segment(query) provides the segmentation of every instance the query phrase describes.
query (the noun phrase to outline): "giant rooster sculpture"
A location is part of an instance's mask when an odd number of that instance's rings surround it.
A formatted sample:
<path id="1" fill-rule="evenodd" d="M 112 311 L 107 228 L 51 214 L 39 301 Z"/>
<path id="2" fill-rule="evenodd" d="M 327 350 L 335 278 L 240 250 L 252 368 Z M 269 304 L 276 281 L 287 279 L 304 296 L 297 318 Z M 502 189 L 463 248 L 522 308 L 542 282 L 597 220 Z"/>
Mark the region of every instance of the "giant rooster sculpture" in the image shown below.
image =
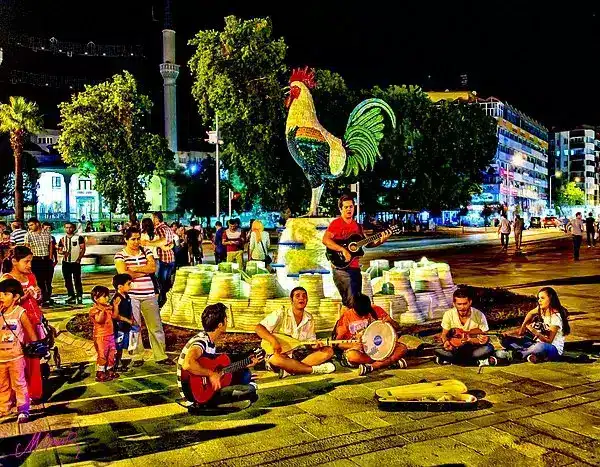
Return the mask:
<path id="1" fill-rule="evenodd" d="M 327 179 L 334 179 L 341 176 L 358 175 L 359 171 L 372 169 L 377 158 L 381 157 L 379 150 L 379 143 L 383 137 L 384 121 L 384 114 L 388 115 L 394 128 L 396 124 L 396 118 L 390 106 L 384 101 L 374 98 L 364 100 L 350 114 L 343 139 L 339 139 L 327 131 L 318 121 L 312 96 L 310 90 L 315 87 L 314 71 L 305 68 L 293 70 L 290 80 L 290 90 L 285 103 L 288 110 L 286 125 L 286 139 L 288 148 L 293 158 L 303 170 L 311 185 L 312 195 L 308 216 L 317 216 L 320 199 Z"/>

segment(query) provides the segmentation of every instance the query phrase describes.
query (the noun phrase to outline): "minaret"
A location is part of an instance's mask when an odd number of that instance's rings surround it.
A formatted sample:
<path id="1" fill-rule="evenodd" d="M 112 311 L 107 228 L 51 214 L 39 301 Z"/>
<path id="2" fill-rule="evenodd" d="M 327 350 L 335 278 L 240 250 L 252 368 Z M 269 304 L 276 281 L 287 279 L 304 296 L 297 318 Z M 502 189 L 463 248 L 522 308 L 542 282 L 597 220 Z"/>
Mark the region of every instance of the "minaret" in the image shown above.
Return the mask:
<path id="1" fill-rule="evenodd" d="M 164 29 L 162 30 L 163 44 L 163 63 L 160 64 L 160 72 L 163 78 L 164 88 L 164 114 L 165 136 L 168 141 L 170 149 L 177 154 L 177 113 L 176 92 L 176 83 L 179 73 L 180 66 L 175 63 L 175 51 L 176 47 L 175 38 L 175 31 L 173 28 L 171 12 L 171 0 L 165 0 L 165 6 Z M 177 163 L 177 155 L 175 157 Z"/>

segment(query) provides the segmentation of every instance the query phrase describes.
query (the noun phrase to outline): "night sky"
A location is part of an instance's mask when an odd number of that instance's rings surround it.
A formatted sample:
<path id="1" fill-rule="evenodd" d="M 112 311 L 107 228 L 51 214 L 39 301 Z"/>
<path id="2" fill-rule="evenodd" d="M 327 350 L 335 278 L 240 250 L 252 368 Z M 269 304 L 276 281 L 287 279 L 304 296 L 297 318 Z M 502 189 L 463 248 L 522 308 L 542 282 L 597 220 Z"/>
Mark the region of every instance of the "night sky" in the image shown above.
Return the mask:
<path id="1" fill-rule="evenodd" d="M 576 0 L 560 3 L 562 7 L 549 8 L 549 2 L 522 0 L 518 2 L 464 1 L 389 1 L 394 6 L 382 6 L 384 2 L 327 1 L 315 2 L 285 2 L 193 1 L 173 0 L 175 27 L 178 39 L 177 61 L 182 67 L 179 83 L 180 148 L 189 149 L 188 136 L 202 136 L 190 90 L 189 71 L 185 66 L 192 51 L 186 41 L 201 29 L 222 28 L 224 15 L 234 14 L 243 17 L 272 16 L 276 37 L 283 36 L 289 48 L 287 61 L 291 66 L 306 65 L 328 68 L 341 74 L 352 87 L 394 84 L 418 84 L 428 91 L 459 87 L 461 73 L 468 76 L 468 89 L 477 91 L 481 97 L 495 96 L 510 103 L 550 128 L 566 128 L 582 124 L 600 124 L 600 96 L 596 71 L 600 48 L 600 5 Z M 161 57 L 162 0 L 104 0 L 100 2 L 68 1 L 0 0 L 0 44 L 4 49 L 5 61 L 0 67 L 0 79 L 11 69 L 101 80 L 126 68 L 135 74 L 157 105 L 152 120 L 156 131 L 161 130 L 162 82 L 158 69 Z M 119 59 L 75 57 L 30 51 L 7 41 L 10 33 L 80 42 L 142 44 L 146 58 Z M 56 103 L 68 98 L 70 91 L 17 85 L 0 80 L 0 98 L 5 102 L 7 95 L 18 94 L 37 100 L 45 113 L 47 126 L 55 126 L 57 119 Z"/>

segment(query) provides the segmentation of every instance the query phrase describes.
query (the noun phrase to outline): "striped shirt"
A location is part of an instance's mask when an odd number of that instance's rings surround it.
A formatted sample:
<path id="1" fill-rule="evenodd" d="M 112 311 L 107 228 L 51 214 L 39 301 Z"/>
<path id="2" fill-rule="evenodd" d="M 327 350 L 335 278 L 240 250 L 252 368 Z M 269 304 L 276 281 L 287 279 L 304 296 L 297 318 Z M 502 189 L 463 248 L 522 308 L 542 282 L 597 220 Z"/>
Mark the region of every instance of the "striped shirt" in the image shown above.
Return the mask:
<path id="1" fill-rule="evenodd" d="M 177 362 L 177 382 L 181 397 L 185 400 L 181 404 L 188 407 L 194 405 L 194 398 L 188 383 L 186 380 L 182 380 L 182 373 L 183 367 L 187 354 L 192 347 L 200 347 L 205 355 L 215 355 L 216 351 L 216 346 L 205 331 L 201 331 L 190 339 L 183 348 Z"/>
<path id="2" fill-rule="evenodd" d="M 28 245 L 32 252 L 34 257 L 50 257 L 50 247 L 52 243 L 52 237 L 50 233 L 46 231 L 30 232 L 25 235 L 25 244 Z"/>
<path id="3" fill-rule="evenodd" d="M 23 229 L 16 229 L 11 232 L 10 237 L 10 243 L 17 246 L 24 245 L 25 241 L 25 237 L 27 233 L 27 230 Z"/>
<path id="4" fill-rule="evenodd" d="M 155 290 L 153 281 L 149 273 L 148 275 L 133 279 L 131 283 L 131 288 L 129 292 L 132 298 L 147 298 L 155 295 Z M 153 257 L 151 250 L 149 248 L 141 247 L 138 255 L 129 255 L 124 248 L 114 256 L 115 263 L 118 261 L 123 261 L 128 269 L 131 266 L 146 266 L 148 262 L 146 257 Z"/>
<path id="5" fill-rule="evenodd" d="M 166 243 L 165 247 L 172 246 L 174 245 L 174 235 L 171 229 L 163 222 L 156 227 L 155 232 L 158 237 L 162 239 L 166 239 Z M 174 253 L 172 249 L 164 250 L 160 247 L 158 247 L 157 252 L 159 261 L 166 263 L 175 263 L 175 257 Z"/>

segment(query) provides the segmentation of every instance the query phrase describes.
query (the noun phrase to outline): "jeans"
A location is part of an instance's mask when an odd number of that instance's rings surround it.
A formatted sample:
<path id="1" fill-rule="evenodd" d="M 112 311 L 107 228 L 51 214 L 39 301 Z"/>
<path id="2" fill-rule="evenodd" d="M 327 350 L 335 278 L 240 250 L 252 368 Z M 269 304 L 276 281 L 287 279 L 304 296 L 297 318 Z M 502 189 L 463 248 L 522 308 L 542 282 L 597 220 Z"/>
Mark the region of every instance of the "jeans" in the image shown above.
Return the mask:
<path id="1" fill-rule="evenodd" d="M 30 401 L 27 384 L 25 376 L 25 358 L 19 358 L 9 362 L 0 362 L 0 413 L 9 412 L 11 405 L 11 400 L 12 392 L 15 392 L 17 407 L 19 413 L 29 413 Z"/>
<path id="2" fill-rule="evenodd" d="M 75 290 L 78 298 L 83 296 L 83 290 L 81 278 L 81 264 L 77 262 L 62 262 L 62 271 L 67 291 L 69 297 L 75 297 Z"/>
<path id="3" fill-rule="evenodd" d="M 159 297 L 159 303 L 163 305 L 166 301 L 166 293 L 171 289 L 172 285 L 172 277 L 175 270 L 175 262 L 167 263 L 158 260 L 158 267 L 156 273 L 156 277 L 158 280 L 160 286 Z"/>
<path id="4" fill-rule="evenodd" d="M 526 337 L 506 336 L 501 338 L 501 344 L 505 349 L 515 351 L 522 359 L 526 359 L 529 355 L 533 354 L 542 359 L 550 361 L 554 360 L 558 360 L 559 356 L 560 356 L 556 347 L 551 344 L 543 342 L 536 342 L 530 338 Z"/>
<path id="5" fill-rule="evenodd" d="M 502 247 L 507 248 L 508 248 L 509 244 L 509 233 L 501 233 L 501 243 Z"/>
<path id="6" fill-rule="evenodd" d="M 116 348 L 114 335 L 111 334 L 106 336 L 94 337 L 94 344 L 97 354 L 97 362 L 96 371 L 104 372 L 113 368 L 115 363 Z"/>
<path id="7" fill-rule="evenodd" d="M 161 361 L 167 358 L 166 351 L 165 336 L 160 316 L 160 312 L 156 296 L 147 297 L 137 297 L 131 296 L 132 310 L 132 314 L 134 319 L 137 323 L 141 323 L 141 317 L 143 316 L 146 327 L 148 331 L 150 344 L 153 352 L 154 361 Z M 137 348 L 133 351 L 136 358 L 141 359 L 144 351 L 141 334 L 141 331 L 138 335 Z"/>
<path id="8" fill-rule="evenodd" d="M 595 229 L 591 229 L 586 231 L 587 237 L 587 242 L 588 246 L 595 246 L 595 239 L 594 237 L 595 233 Z"/>
<path id="9" fill-rule="evenodd" d="M 33 257 L 31 265 L 33 274 L 35 275 L 37 283 L 41 290 L 42 298 L 42 302 L 45 303 L 49 301 L 52 293 L 51 283 L 51 279 L 53 272 L 53 265 L 52 260 L 48 257 L 45 258 L 41 257 Z"/>
<path id="10" fill-rule="evenodd" d="M 579 260 L 580 247 L 581 247 L 582 239 L 582 235 L 573 235 L 573 248 L 574 258 L 575 260 Z"/>
<path id="11" fill-rule="evenodd" d="M 434 353 L 444 361 L 467 364 L 476 363 L 476 361 L 487 358 L 494 352 L 494 348 L 490 343 L 484 344 L 474 344 L 468 343 L 452 350 L 440 349 L 436 349 Z"/>
<path id="12" fill-rule="evenodd" d="M 354 268 L 340 269 L 332 267 L 333 280 L 341 296 L 343 305 L 352 309 L 354 297 L 361 293 L 362 289 L 362 275 L 360 269 Z"/>

